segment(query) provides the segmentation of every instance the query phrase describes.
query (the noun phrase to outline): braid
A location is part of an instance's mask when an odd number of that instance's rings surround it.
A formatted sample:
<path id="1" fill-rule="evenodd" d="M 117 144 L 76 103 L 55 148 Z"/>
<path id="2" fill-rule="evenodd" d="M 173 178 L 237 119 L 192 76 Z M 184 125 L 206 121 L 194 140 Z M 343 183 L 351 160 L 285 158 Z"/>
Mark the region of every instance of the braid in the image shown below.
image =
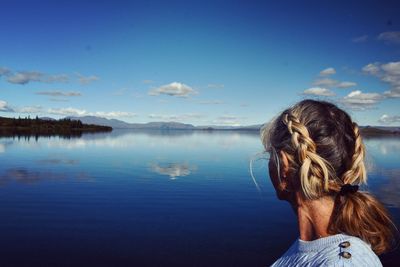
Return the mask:
<path id="1" fill-rule="evenodd" d="M 370 244 L 375 253 L 380 254 L 393 248 L 399 237 L 397 230 L 387 210 L 375 197 L 364 191 L 351 192 L 347 194 L 340 194 L 343 185 L 348 184 L 359 185 L 366 182 L 366 172 L 364 162 L 365 150 L 357 124 L 352 122 L 351 118 L 347 113 L 331 103 L 312 100 L 304 100 L 280 114 L 263 134 L 263 142 L 265 146 L 273 147 L 280 151 L 284 151 L 288 161 L 288 169 L 290 173 L 288 180 L 293 188 L 293 192 L 302 194 L 302 199 L 293 198 L 292 194 L 280 194 L 283 189 L 275 188 L 283 199 L 293 203 L 298 203 L 304 200 L 309 200 L 313 201 L 325 197 L 333 200 L 333 211 L 330 218 L 328 229 L 330 234 L 344 233 L 351 236 L 356 236 Z"/>
<path id="2" fill-rule="evenodd" d="M 304 195 L 310 199 L 321 197 L 321 191 L 329 192 L 329 170 L 330 166 L 328 162 L 318 155 L 316 150 L 317 148 L 315 143 L 310 136 L 307 128 L 298 118 L 292 114 L 285 114 L 283 121 L 287 126 L 288 130 L 291 135 L 292 144 L 297 152 L 298 161 L 300 166 L 300 180 Z"/>
<path id="3" fill-rule="evenodd" d="M 366 182 L 366 170 L 364 162 L 365 150 L 364 144 L 363 144 L 361 136 L 359 132 L 359 129 L 356 123 L 353 123 L 353 128 L 355 139 L 355 146 L 354 153 L 352 157 L 352 161 L 350 169 L 345 172 L 342 177 L 343 184 L 350 184 L 354 183 L 358 184 Z"/>

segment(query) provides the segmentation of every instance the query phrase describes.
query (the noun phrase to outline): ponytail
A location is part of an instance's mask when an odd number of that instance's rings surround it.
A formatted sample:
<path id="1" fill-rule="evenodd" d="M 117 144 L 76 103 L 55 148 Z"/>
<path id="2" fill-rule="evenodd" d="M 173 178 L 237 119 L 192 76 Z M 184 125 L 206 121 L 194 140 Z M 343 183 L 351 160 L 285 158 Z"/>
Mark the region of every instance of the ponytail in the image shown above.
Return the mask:
<path id="1" fill-rule="evenodd" d="M 328 230 L 332 233 L 345 233 L 349 235 L 356 236 L 369 243 L 376 254 L 381 254 L 388 251 L 396 242 L 397 229 L 392 221 L 386 208 L 373 196 L 367 192 L 356 192 L 358 191 L 345 194 L 337 194 L 335 201 L 334 211 L 332 215 L 330 225 Z M 353 123 L 353 129 L 355 144 L 350 167 L 342 176 L 341 180 L 344 184 L 349 185 L 353 183 L 357 184 L 366 183 L 367 177 L 364 161 L 365 153 L 365 148 L 357 124 Z"/>
<path id="2" fill-rule="evenodd" d="M 371 245 L 372 250 L 378 255 L 389 251 L 396 244 L 398 232 L 396 227 L 392 221 L 386 208 L 373 196 L 367 192 L 354 192 L 342 196 L 338 194 L 335 199 L 335 204 L 328 231 L 332 234 L 343 233 L 353 236 L 357 236 Z"/>

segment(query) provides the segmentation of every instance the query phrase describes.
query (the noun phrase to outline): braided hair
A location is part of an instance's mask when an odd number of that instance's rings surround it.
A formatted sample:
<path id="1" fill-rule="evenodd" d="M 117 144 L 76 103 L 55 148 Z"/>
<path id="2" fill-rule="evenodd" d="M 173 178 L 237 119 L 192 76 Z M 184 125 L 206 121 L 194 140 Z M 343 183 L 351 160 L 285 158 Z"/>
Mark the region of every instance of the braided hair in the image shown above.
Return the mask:
<path id="1" fill-rule="evenodd" d="M 357 125 L 346 112 L 329 102 L 310 100 L 304 100 L 285 110 L 260 133 L 264 146 L 268 151 L 272 147 L 277 151 L 283 151 L 287 157 L 289 165 L 288 175 L 291 179 L 288 184 L 290 192 L 300 192 L 305 200 L 313 200 L 325 197 L 331 197 L 334 201 L 334 209 L 328 230 L 331 234 L 344 233 L 361 238 L 371 244 L 372 248 L 378 255 L 389 250 L 395 243 L 397 230 L 384 206 L 374 197 L 370 193 L 357 191 L 359 186 L 367 182 L 367 175 L 364 162 L 365 148 Z M 342 192 L 353 192 L 347 195 Z"/>

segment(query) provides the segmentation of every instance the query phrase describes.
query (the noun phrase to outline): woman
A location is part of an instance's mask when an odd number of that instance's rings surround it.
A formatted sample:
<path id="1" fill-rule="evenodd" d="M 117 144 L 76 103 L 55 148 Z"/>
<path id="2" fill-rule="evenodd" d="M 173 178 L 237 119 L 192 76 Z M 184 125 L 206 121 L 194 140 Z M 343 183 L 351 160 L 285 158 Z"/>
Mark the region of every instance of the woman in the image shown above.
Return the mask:
<path id="1" fill-rule="evenodd" d="M 268 127 L 262 130 L 261 134 L 264 147 L 270 153 L 269 168 L 269 173 L 279 199 L 288 201 L 292 206 L 298 218 L 300 236 L 283 256 L 276 261 L 272 266 L 382 266 L 377 255 L 388 251 L 394 244 L 397 230 L 384 206 L 370 194 L 366 192 L 359 191 L 359 186 L 366 183 L 367 178 L 364 163 L 365 151 L 357 124 L 353 122 L 348 114 L 331 103 L 311 100 L 304 100 L 280 114 Z"/>

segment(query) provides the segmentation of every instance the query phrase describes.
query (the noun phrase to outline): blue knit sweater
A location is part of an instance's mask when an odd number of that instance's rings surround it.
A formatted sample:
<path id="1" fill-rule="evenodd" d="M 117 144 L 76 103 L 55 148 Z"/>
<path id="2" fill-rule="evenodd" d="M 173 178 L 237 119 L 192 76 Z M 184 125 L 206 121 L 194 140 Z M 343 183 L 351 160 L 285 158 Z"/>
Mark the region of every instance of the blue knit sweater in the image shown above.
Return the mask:
<path id="1" fill-rule="evenodd" d="M 382 265 L 378 257 L 372 250 L 369 244 L 356 237 L 350 236 L 343 234 L 339 234 L 330 236 L 311 241 L 303 241 L 299 239 L 294 242 L 287 252 L 272 265 L 273 267 L 284 266 L 355 266 L 369 266 L 373 267 Z"/>

